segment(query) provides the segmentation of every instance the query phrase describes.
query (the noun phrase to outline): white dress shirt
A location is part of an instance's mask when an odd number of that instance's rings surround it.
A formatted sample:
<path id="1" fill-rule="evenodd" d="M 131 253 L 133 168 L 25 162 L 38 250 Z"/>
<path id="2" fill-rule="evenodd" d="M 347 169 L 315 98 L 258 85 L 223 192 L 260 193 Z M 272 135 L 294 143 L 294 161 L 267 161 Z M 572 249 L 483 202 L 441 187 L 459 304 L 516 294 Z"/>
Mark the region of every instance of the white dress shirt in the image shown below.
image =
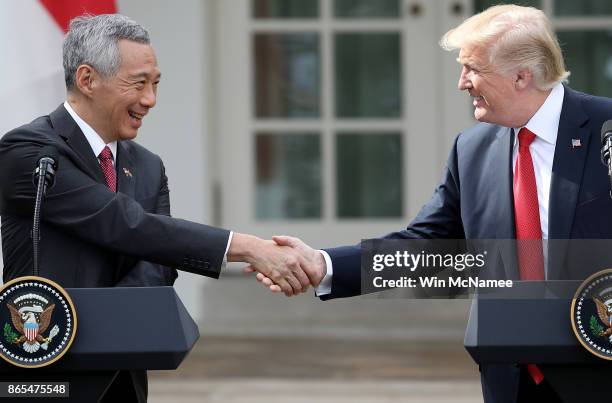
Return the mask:
<path id="1" fill-rule="evenodd" d="M 564 96 L 564 86 L 559 83 L 552 90 L 543 104 L 524 127 L 530 130 L 536 137 L 529 147 L 533 162 L 536 182 L 542 235 L 543 240 L 548 240 L 549 198 L 553 163 L 560 118 Z M 317 296 L 331 294 L 333 267 L 330 256 L 324 251 L 320 251 L 324 256 L 327 268 L 327 274 L 315 290 Z M 513 128 L 515 135 L 513 150 L 513 175 L 515 170 L 518 151 L 518 133 L 521 128 Z M 548 257 L 547 248 L 544 248 L 544 262 L 545 272 L 547 277 L 547 265 Z"/>
<path id="2" fill-rule="evenodd" d="M 63 105 L 67 111 L 75 121 L 85 136 L 94 154 L 97 158 L 105 147 L 108 146 L 112 152 L 113 160 L 113 167 L 116 163 L 117 149 L 117 141 L 106 144 L 96 131 L 77 114 L 71 107 L 66 100 Z M 227 262 L 227 255 L 233 236 L 233 231 L 230 232 L 224 255 L 222 266 L 222 271 L 225 267 Z"/>
<path id="3" fill-rule="evenodd" d="M 544 103 L 527 123 L 525 127 L 537 136 L 529 147 L 533 163 L 536 182 L 542 235 L 542 239 L 548 239 L 548 219 L 550 188 L 553 162 L 561 112 L 564 95 L 564 89 L 562 84 L 557 84 L 552 90 Z M 521 128 L 514 128 L 515 136 L 513 150 L 513 173 L 515 172 L 519 146 L 518 137 L 518 133 Z"/>
<path id="4" fill-rule="evenodd" d="M 113 165 L 115 165 L 117 152 L 117 141 L 106 144 L 96 131 L 75 112 L 67 101 L 65 101 L 64 106 L 67 111 L 75 121 L 85 136 L 96 158 L 98 158 L 103 149 L 107 146 L 110 148 L 113 158 Z"/>

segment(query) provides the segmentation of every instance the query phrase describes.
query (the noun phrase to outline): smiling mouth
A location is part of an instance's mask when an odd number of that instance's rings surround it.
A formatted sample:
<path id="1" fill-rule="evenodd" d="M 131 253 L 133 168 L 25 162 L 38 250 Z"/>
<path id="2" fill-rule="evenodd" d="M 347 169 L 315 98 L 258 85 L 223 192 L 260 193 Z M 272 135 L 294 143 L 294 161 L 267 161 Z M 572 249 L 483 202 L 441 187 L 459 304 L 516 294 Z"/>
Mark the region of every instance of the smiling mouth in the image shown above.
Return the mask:
<path id="1" fill-rule="evenodd" d="M 139 114 L 135 112 L 129 111 L 128 110 L 128 114 L 133 118 L 138 120 L 142 120 L 145 115 L 143 114 Z"/>
<path id="2" fill-rule="evenodd" d="M 482 96 L 472 96 L 473 101 L 473 105 L 476 106 L 479 102 L 484 101 L 484 97 Z"/>

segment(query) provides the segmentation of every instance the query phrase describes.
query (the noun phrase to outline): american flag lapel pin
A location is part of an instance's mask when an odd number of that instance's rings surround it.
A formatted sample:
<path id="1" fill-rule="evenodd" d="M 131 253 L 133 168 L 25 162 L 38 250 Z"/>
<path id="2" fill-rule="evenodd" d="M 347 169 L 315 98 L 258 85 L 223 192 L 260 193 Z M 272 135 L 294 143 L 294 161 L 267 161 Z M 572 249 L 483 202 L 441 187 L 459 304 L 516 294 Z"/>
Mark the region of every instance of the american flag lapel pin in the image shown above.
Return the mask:
<path id="1" fill-rule="evenodd" d="M 133 176 L 129 169 L 128 169 L 124 167 L 123 170 L 124 173 L 126 177 L 133 178 Z"/>
<path id="2" fill-rule="evenodd" d="M 581 140 L 579 139 L 572 139 L 571 142 L 572 149 L 578 148 L 581 147 Z"/>

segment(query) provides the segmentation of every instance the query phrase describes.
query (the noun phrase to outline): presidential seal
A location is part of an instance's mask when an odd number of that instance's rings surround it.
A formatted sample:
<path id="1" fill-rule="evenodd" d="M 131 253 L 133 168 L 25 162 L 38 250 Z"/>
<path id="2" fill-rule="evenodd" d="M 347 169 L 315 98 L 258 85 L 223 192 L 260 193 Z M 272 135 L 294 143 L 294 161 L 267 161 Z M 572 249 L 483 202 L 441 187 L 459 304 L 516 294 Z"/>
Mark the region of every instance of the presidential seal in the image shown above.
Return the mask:
<path id="1" fill-rule="evenodd" d="M 15 279 L 5 284 L 0 290 L 0 326 L 2 326 L 2 334 L 0 338 L 0 357 L 12 364 L 20 367 L 31 368 L 42 367 L 51 364 L 61 358 L 68 350 L 75 336 L 77 324 L 76 314 L 73 303 L 64 289 L 54 282 L 44 278 L 32 276 L 28 276 Z"/>
<path id="2" fill-rule="evenodd" d="M 571 319 L 573 330 L 579 342 L 591 353 L 603 359 L 612 360 L 612 268 L 596 273 L 585 280 L 575 293 L 571 307 Z"/>

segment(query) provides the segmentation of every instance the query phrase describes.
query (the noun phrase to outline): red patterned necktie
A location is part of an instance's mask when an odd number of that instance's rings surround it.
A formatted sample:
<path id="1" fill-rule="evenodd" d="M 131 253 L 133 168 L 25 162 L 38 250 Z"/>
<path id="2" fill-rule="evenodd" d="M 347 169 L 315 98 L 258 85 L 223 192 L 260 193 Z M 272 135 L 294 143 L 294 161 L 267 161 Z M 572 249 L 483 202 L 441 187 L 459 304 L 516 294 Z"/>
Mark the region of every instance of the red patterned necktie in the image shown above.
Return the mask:
<path id="1" fill-rule="evenodd" d="M 519 150 L 516 162 L 514 178 L 514 199 L 517 248 L 521 280 L 544 280 L 544 266 L 542 242 L 542 237 L 536 181 L 532 159 L 529 147 L 536 136 L 526 128 L 522 128 L 519 132 Z"/>
<path id="2" fill-rule="evenodd" d="M 100 165 L 106 181 L 108 187 L 114 192 L 116 192 L 116 174 L 113 163 L 113 156 L 110 149 L 107 145 L 102 151 L 98 157 L 100 161 Z"/>
<path id="3" fill-rule="evenodd" d="M 541 226 L 534 168 L 529 146 L 535 140 L 535 134 L 523 127 L 518 133 L 519 145 L 519 150 L 516 162 L 513 187 L 514 195 L 515 219 L 518 257 L 521 280 L 544 280 L 544 267 Z M 539 385 L 543 381 L 544 376 L 536 364 L 527 364 L 526 369 L 535 383 Z"/>

